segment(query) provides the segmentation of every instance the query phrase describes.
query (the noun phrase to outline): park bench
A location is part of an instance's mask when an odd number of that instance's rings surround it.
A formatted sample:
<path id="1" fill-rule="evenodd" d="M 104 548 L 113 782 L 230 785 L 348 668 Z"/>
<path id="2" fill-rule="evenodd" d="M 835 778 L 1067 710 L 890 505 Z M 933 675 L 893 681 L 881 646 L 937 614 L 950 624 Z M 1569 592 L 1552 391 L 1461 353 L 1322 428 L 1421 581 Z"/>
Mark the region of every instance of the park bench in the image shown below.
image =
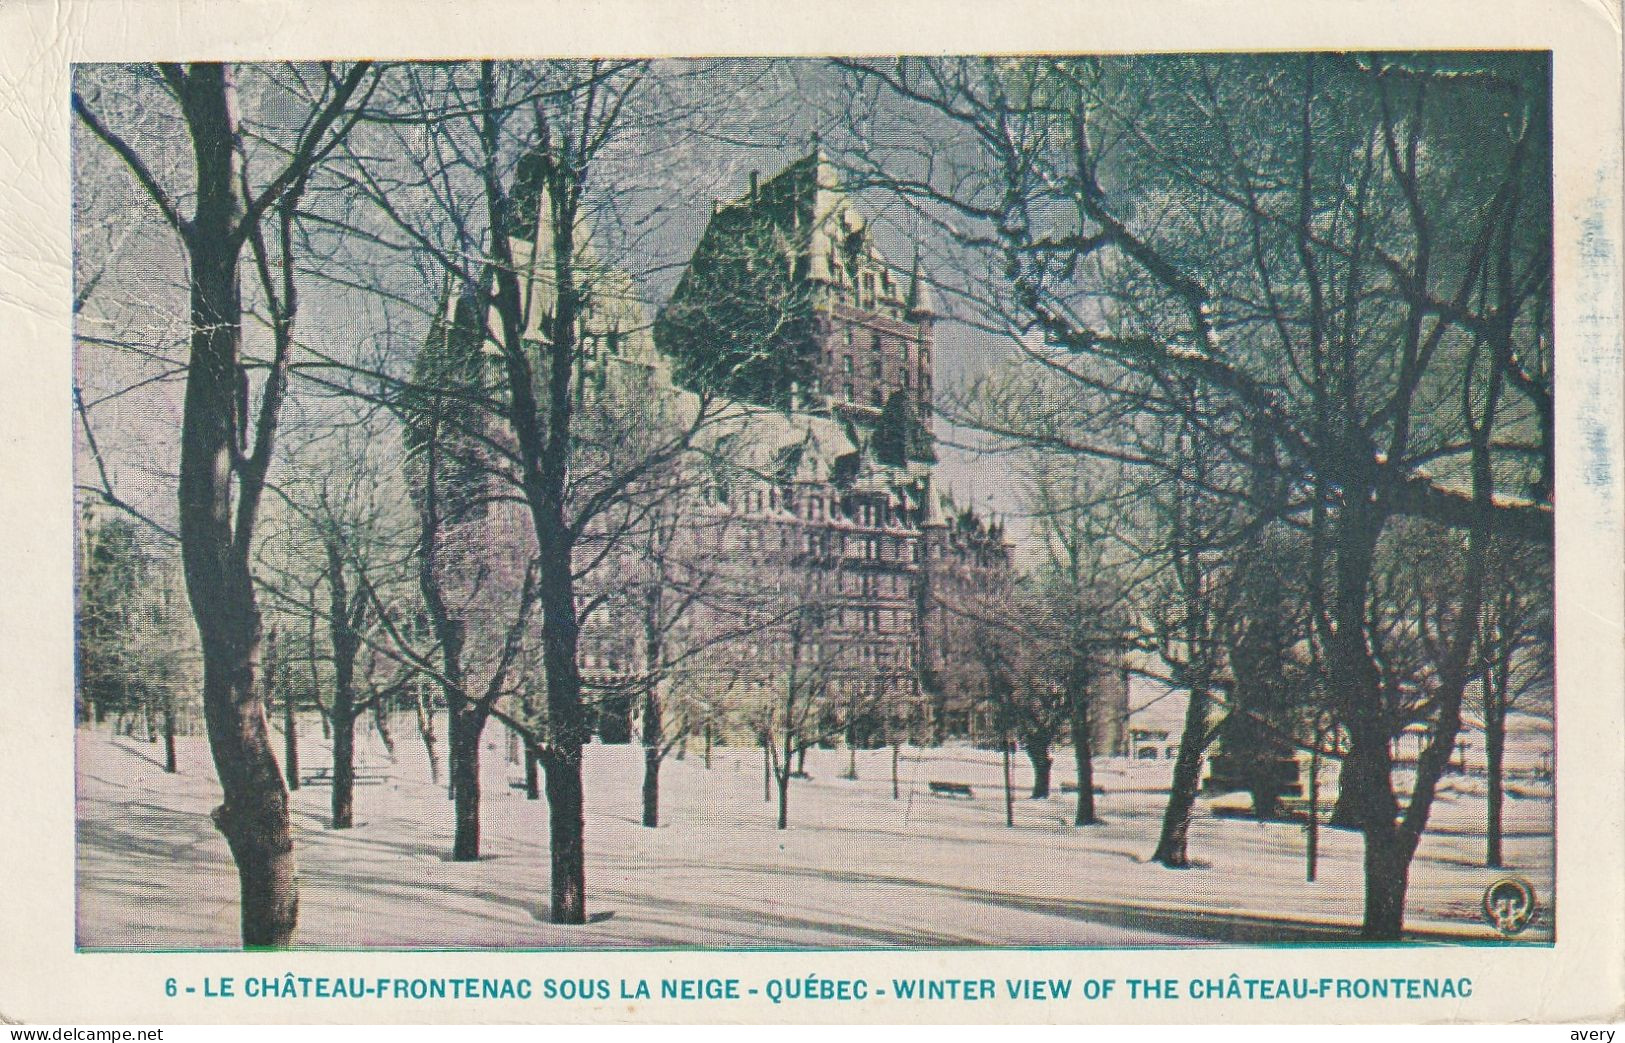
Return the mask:
<path id="1" fill-rule="evenodd" d="M 301 780 L 301 785 L 331 785 L 333 781 L 331 767 L 325 767 L 313 773 L 305 776 Z M 353 776 L 353 785 L 374 785 L 381 784 L 387 779 L 383 773 L 356 771 Z"/>
<path id="2" fill-rule="evenodd" d="M 971 787 L 967 784 L 955 782 L 937 781 L 930 781 L 927 786 L 932 795 L 940 797 L 947 797 L 973 799 L 974 795 Z"/>
<path id="3" fill-rule="evenodd" d="M 1076 782 L 1069 782 L 1063 781 L 1059 787 L 1059 791 L 1063 794 L 1075 794 L 1078 790 L 1078 786 Z M 1093 785 L 1092 792 L 1097 795 L 1102 795 L 1106 792 L 1103 787 L 1098 783 Z"/>

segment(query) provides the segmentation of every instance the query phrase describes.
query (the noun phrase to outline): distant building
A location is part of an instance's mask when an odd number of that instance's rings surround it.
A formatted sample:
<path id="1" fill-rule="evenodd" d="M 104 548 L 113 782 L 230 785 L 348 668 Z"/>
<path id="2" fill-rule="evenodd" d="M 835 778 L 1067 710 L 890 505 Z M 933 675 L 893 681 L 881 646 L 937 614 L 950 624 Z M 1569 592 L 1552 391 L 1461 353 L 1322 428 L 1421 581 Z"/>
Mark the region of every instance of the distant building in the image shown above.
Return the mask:
<path id="1" fill-rule="evenodd" d="M 968 731 L 970 717 L 932 684 L 958 650 L 945 646 L 937 593 L 1010 571 L 1012 551 L 1001 527 L 955 506 L 932 486 L 932 306 L 917 261 L 906 277 L 882 255 L 864 221 L 837 186 L 831 166 L 817 150 L 732 202 L 717 207 L 678 286 L 650 329 L 629 279 L 583 255 L 594 285 L 581 333 L 577 396 L 614 395 L 670 416 L 695 416 L 703 395 L 717 419 L 703 436 L 720 462 L 694 481 L 701 491 L 683 551 L 723 563 L 740 587 L 818 601 L 816 650 L 829 674 L 825 700 L 862 708 L 862 719 L 845 730 L 849 739 L 876 743 L 905 727 L 915 741 Z M 619 682 L 646 670 L 626 607 L 600 595 L 625 578 L 609 566 L 582 578 L 577 595 L 605 603 L 583 622 L 578 651 L 585 683 L 602 693 L 598 732 L 607 741 L 627 741 L 636 705 Z M 466 575 L 517 577 L 535 546 L 528 522 L 513 503 L 492 502 L 455 518 L 475 530 L 447 556 Z M 508 229 L 516 265 L 529 275 L 530 341 L 546 339 L 539 323 L 552 292 L 539 222 L 547 213 L 521 164 L 512 207 L 523 218 Z M 467 293 L 447 301 L 418 371 L 432 377 L 431 365 L 467 380 L 480 369 L 476 312 Z M 740 640 L 739 669 L 757 672 L 762 685 L 791 658 L 786 625 L 777 624 Z M 720 632 L 736 623 L 725 608 L 705 606 L 688 626 Z"/>
<path id="2" fill-rule="evenodd" d="M 681 386 L 726 396 L 752 410 L 739 433 L 757 462 L 741 486 L 714 497 L 715 505 L 739 516 L 741 552 L 779 569 L 824 571 L 834 576 L 832 637 L 844 645 L 838 688 L 859 685 L 891 704 L 876 715 L 894 719 L 901 703 L 923 737 L 968 733 L 969 715 L 954 712 L 936 682 L 956 650 L 947 646 L 937 599 L 945 587 L 975 584 L 1013 565 L 1002 528 L 952 505 L 933 488 L 933 309 L 917 258 L 906 275 L 884 256 L 863 216 L 841 190 L 833 166 L 817 148 L 765 181 L 754 173 L 743 197 L 717 206 L 685 271 L 654 325 L 654 341 Z"/>

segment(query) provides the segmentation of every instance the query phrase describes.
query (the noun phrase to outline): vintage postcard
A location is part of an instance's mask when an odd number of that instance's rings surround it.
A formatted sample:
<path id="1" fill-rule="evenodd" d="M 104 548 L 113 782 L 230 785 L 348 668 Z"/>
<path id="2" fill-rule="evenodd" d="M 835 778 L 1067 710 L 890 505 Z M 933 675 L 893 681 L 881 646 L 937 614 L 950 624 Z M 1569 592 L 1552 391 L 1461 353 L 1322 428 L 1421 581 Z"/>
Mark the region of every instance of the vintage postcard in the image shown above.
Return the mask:
<path id="1" fill-rule="evenodd" d="M 350 4 L 319 14 L 263 4 L 20 4 L 5 10 L 4 290 L 8 668 L 0 752 L 8 836 L 0 1016 L 27 1022 L 1330 1022 L 1613 1020 L 1625 1011 L 1620 34 L 1617 4 L 1150 4 L 1127 10 L 1033 1 L 994 9 L 920 2 L 892 5 Z"/>

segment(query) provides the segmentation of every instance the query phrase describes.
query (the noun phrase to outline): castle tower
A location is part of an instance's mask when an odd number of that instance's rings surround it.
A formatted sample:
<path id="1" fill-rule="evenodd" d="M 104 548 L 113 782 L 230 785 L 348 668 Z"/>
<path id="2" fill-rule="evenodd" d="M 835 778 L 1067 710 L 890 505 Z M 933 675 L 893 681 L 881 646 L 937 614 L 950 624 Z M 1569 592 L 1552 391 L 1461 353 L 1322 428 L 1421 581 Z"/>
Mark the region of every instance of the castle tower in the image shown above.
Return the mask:
<path id="1" fill-rule="evenodd" d="M 917 262 L 907 276 L 884 257 L 866 220 L 839 188 L 835 170 L 821 149 L 817 149 L 765 181 L 753 173 L 747 194 L 716 208 L 689 265 L 655 324 L 655 344 L 673 360 L 678 382 L 774 408 L 828 412 L 872 429 L 888 405 L 925 429 L 933 412 L 932 341 L 933 308 Z"/>

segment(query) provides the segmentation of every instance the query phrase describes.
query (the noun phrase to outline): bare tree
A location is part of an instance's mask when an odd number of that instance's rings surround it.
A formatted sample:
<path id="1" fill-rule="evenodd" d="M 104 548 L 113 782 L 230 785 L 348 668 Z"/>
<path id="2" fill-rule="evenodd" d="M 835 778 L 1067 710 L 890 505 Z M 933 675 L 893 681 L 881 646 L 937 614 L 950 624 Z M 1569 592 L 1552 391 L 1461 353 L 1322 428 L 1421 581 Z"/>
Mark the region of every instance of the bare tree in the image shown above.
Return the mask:
<path id="1" fill-rule="evenodd" d="M 540 669 L 547 697 L 535 723 L 512 719 L 510 726 L 531 729 L 545 774 L 549 807 L 553 921 L 585 922 L 584 800 L 581 758 L 590 722 L 579 662 L 581 617 L 577 585 L 612 550 L 620 506 L 684 451 L 711 414 L 704 396 L 690 396 L 673 414 L 678 423 L 631 426 L 609 413 L 606 374 L 632 337 L 648 334 L 627 275 L 614 261 L 628 250 L 607 248 L 620 228 L 618 172 L 635 170 L 632 128 L 655 134 L 675 117 L 644 63 L 562 62 L 521 65 L 485 63 L 409 71 L 396 86 L 397 103 L 379 123 L 399 147 L 394 159 L 354 155 L 353 181 L 384 217 L 398 246 L 423 258 L 462 301 L 488 367 L 464 402 L 483 417 L 470 435 L 482 443 L 481 466 L 502 491 L 494 496 L 523 512 L 535 550 L 534 599 L 541 618 Z M 628 444 L 628 432 L 656 436 Z M 405 206 L 408 195 L 425 206 Z"/>
<path id="2" fill-rule="evenodd" d="M 722 554 L 738 525 L 724 505 L 705 504 L 694 461 L 684 461 L 685 468 L 673 468 L 670 481 L 652 486 L 653 504 L 633 505 L 644 521 L 621 532 L 618 550 L 601 576 L 588 576 L 587 585 L 614 591 L 605 606 L 612 616 L 609 626 L 623 626 L 638 646 L 630 660 L 635 667 L 609 683 L 630 692 L 637 708 L 639 740 L 643 748 L 642 823 L 651 829 L 659 824 L 659 773 L 665 758 L 698 727 L 710 727 L 718 707 L 712 705 L 714 672 L 719 662 L 711 650 L 756 632 L 746 614 L 740 573 Z"/>
<path id="3" fill-rule="evenodd" d="M 291 257 L 297 203 L 316 165 L 328 155 L 353 124 L 355 100 L 370 76 L 367 62 L 341 69 L 326 64 L 308 84 L 309 94 L 276 99 L 302 113 L 292 143 L 282 148 L 271 177 L 255 189 L 247 166 L 247 127 L 239 115 L 234 70 L 220 63 L 162 64 L 141 90 L 178 112 L 193 150 L 194 213 L 183 214 L 181 189 L 160 183 L 141 141 L 131 141 L 98 114 L 112 90 L 133 88 L 136 77 L 74 91 L 73 108 L 81 124 L 121 159 L 178 237 L 188 266 L 191 333 L 178 485 L 180 537 L 188 590 L 202 643 L 204 714 L 224 800 L 213 816 L 231 849 L 240 877 L 242 938 L 247 947 L 288 945 L 297 921 L 298 891 L 284 786 L 268 738 L 262 703 L 252 695 L 259 640 L 259 618 L 250 566 L 255 525 L 283 398 L 297 308 Z M 257 417 L 248 415 L 248 374 L 241 352 L 242 318 L 241 256 L 248 245 L 275 317 L 274 357 L 262 382 Z M 274 213 L 283 273 L 274 278 L 262 223 Z"/>
<path id="4" fill-rule="evenodd" d="M 1541 549 L 1498 540 L 1490 547 L 1489 571 L 1502 578 L 1502 585 L 1485 599 L 1479 644 L 1482 661 L 1477 706 L 1486 745 L 1486 867 L 1503 866 L 1503 831 L 1502 816 L 1506 770 L 1505 759 L 1508 714 L 1530 703 L 1549 690 L 1553 675 L 1553 637 L 1551 603 L 1545 593 L 1551 589 L 1551 557 Z"/>
<path id="5" fill-rule="evenodd" d="M 1099 695 L 1120 673 L 1126 653 L 1144 643 L 1135 619 L 1139 558 L 1113 536 L 1112 516 L 1122 509 L 1121 471 L 1108 470 L 1101 476 L 1093 465 L 1072 457 L 1041 454 L 1026 483 L 1035 536 L 1044 553 L 1034 577 L 1033 603 L 1041 641 L 1035 677 L 1053 686 L 1060 697 L 1072 744 L 1078 791 L 1073 824 L 1083 826 L 1098 822 L 1094 797 L 1093 760 L 1098 715 L 1107 712 Z"/>
<path id="6" fill-rule="evenodd" d="M 807 570 L 781 569 L 760 585 L 745 614 L 751 635 L 721 646 L 736 662 L 730 673 L 744 679 L 736 712 L 763 750 L 764 768 L 777 796 L 777 829 L 788 829 L 790 784 L 797 773 L 797 758 L 838 732 L 842 686 L 855 682 L 848 674 L 856 659 L 855 623 L 841 606 L 841 564 L 833 560 Z"/>
<path id="7" fill-rule="evenodd" d="M 857 80 L 927 115 L 917 133 L 953 137 L 958 149 L 906 143 L 908 168 L 887 178 L 882 156 L 872 156 L 875 173 L 949 224 L 966 250 L 994 255 L 1015 307 L 983 292 L 981 314 L 1014 333 L 1031 363 L 1091 381 L 1064 360 L 1082 356 L 1154 380 L 1175 373 L 1207 394 L 1190 433 L 1230 459 L 1213 494 L 1268 502 L 1233 480 L 1262 458 L 1283 478 L 1274 520 L 1310 534 L 1310 612 L 1328 696 L 1351 740 L 1341 776 L 1367 845 L 1364 937 L 1389 940 L 1401 935 L 1408 868 L 1460 724 L 1460 694 L 1484 585 L 1483 548 L 1490 535 L 1550 544 L 1550 147 L 1545 58 L 1303 55 L 1004 61 L 951 60 L 847 63 Z M 1393 730 L 1368 634 L 1372 562 L 1390 522 L 1413 515 L 1469 533 L 1469 550 L 1428 713 L 1431 739 L 1402 815 L 1388 748 Z M 1180 400 L 1129 382 L 1121 399 L 1148 413 L 1182 414 Z M 1185 483 L 1178 459 L 1162 454 L 1136 463 Z M 1077 451 L 1122 456 L 1123 446 L 1087 441 Z M 1526 499 L 1496 490 L 1520 474 Z"/>
<path id="8" fill-rule="evenodd" d="M 289 632 L 305 631 L 315 706 L 324 717 L 332 737 L 331 824 L 335 830 L 353 825 L 355 778 L 355 724 L 370 712 L 377 713 L 414 680 L 418 669 L 391 646 L 383 615 L 397 632 L 418 609 L 418 599 L 409 597 L 413 544 L 403 475 L 390 473 L 395 452 L 387 430 L 373 416 L 348 417 L 345 426 L 307 431 L 308 441 L 289 452 L 299 474 L 276 488 L 280 508 L 260 553 L 260 584 L 270 601 L 288 620 Z M 292 762 L 297 726 L 290 699 L 285 723 L 288 758 Z M 325 637 L 325 654 L 321 653 L 318 631 Z"/>

